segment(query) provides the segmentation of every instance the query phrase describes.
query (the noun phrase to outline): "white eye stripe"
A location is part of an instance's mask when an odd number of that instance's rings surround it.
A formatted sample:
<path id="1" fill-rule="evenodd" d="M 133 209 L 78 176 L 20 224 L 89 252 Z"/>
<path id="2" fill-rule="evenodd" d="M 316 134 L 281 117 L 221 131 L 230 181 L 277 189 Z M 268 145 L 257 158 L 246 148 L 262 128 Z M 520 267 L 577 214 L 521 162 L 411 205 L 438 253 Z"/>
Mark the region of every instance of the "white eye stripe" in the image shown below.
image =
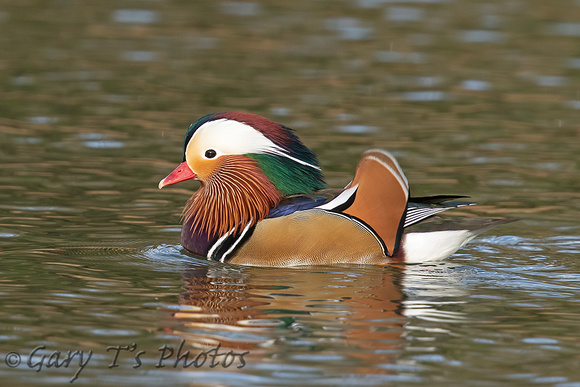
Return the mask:
<path id="1" fill-rule="evenodd" d="M 320 168 L 314 165 L 301 160 L 287 154 L 285 150 L 277 145 L 251 126 L 238 121 L 222 118 L 205 123 L 199 127 L 188 142 L 186 149 L 186 156 L 189 154 L 196 154 L 205 159 L 210 159 L 205 156 L 205 152 L 211 148 L 217 153 L 212 159 L 224 155 L 235 155 L 255 153 L 260 154 L 272 154 L 285 157 L 298 163 L 320 170 Z"/>
<path id="2" fill-rule="evenodd" d="M 250 126 L 234 120 L 222 119 L 211 121 L 204 124 L 197 130 L 191 138 L 186 148 L 186 154 L 189 153 L 189 148 L 194 144 L 197 151 L 201 152 L 202 157 L 207 149 L 212 149 L 216 151 L 216 155 L 257 153 L 265 153 L 278 147 L 261 133 Z"/>

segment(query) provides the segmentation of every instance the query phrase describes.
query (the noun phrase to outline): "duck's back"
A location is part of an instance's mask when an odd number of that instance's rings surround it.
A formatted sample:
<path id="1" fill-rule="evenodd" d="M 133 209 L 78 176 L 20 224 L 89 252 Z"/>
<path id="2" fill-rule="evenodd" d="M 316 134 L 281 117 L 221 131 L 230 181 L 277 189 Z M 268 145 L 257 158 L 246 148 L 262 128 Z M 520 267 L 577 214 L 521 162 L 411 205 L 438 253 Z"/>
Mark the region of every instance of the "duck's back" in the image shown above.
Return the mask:
<path id="1" fill-rule="evenodd" d="M 253 232 L 235 252 L 230 261 L 231 263 L 252 265 L 285 266 L 346 263 L 355 264 L 384 264 L 397 253 L 401 239 L 408 197 L 408 183 L 402 171 L 393 156 L 382 150 L 366 151 L 358 165 L 354 178 L 344 191 L 332 200 L 312 209 L 299 211 L 280 217 L 265 219 L 256 225 Z"/>

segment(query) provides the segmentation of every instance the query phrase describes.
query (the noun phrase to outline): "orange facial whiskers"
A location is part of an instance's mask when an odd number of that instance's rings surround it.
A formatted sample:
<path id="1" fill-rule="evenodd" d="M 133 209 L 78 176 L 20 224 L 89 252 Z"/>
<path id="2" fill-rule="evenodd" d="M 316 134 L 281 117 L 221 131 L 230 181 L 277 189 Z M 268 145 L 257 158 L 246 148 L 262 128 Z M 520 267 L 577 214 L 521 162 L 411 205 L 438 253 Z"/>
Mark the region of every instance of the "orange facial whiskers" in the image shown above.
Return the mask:
<path id="1" fill-rule="evenodd" d="M 204 231 L 209 235 L 221 236 L 233 229 L 235 234 L 239 232 L 249 223 L 253 225 L 267 217 L 270 210 L 280 202 L 282 195 L 258 166 L 256 161 L 246 156 L 236 155 L 223 156 L 223 161 L 215 171 L 201 186 L 197 192 L 188 200 L 183 213 L 186 222 L 191 221 L 191 232 Z"/>

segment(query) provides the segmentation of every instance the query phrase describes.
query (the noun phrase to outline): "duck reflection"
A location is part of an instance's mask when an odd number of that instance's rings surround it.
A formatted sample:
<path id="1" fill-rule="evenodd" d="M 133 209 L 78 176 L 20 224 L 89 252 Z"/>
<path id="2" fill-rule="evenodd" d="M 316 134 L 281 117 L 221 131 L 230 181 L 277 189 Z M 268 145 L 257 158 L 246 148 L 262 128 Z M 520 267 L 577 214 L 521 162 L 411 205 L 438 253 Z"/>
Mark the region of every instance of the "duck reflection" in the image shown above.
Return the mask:
<path id="1" fill-rule="evenodd" d="M 388 367 L 381 369 L 380 364 L 392 364 L 404 344 L 403 329 L 406 319 L 403 314 L 402 269 L 394 266 L 340 267 L 327 267 L 282 269 L 247 267 L 200 262 L 196 262 L 181 275 L 185 285 L 179 299 L 179 311 L 173 315 L 183 321 L 182 330 L 176 333 L 186 339 L 189 345 L 200 348 L 219 345 L 224 349 L 249 351 L 256 363 L 261 363 L 268 357 L 287 364 L 311 364 L 320 361 L 340 367 L 346 360 L 350 369 L 356 372 L 375 373 L 387 373 Z"/>

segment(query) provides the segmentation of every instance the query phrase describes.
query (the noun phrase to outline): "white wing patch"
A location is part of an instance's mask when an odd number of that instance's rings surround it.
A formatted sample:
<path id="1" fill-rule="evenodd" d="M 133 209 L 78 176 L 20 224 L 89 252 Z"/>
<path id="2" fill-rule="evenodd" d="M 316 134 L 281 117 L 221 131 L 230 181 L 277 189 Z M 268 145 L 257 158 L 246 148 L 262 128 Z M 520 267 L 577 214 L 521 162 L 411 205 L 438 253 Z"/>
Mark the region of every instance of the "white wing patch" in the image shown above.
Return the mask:
<path id="1" fill-rule="evenodd" d="M 358 184 L 350 188 L 348 188 L 343 191 L 336 197 L 329 202 L 319 206 L 314 208 L 325 210 L 332 210 L 347 202 L 356 192 L 358 188 Z"/>

